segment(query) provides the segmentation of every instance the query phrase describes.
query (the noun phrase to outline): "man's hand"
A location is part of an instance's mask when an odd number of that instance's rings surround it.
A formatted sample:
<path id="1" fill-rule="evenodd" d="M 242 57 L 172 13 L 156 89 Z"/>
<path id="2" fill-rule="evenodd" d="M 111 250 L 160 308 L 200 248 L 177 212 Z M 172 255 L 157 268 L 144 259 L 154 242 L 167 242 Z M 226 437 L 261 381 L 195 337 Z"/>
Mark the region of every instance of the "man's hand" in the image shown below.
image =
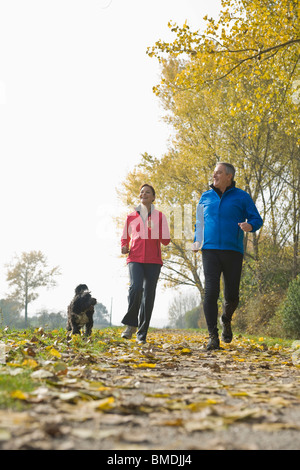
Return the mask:
<path id="1" fill-rule="evenodd" d="M 245 232 L 249 232 L 252 231 L 253 228 L 252 225 L 246 222 L 241 222 L 243 223 L 238 223 L 239 227 Z"/>
<path id="2" fill-rule="evenodd" d="M 121 251 L 122 254 L 126 254 L 129 253 L 129 249 L 127 245 L 123 245 L 125 246 L 122 246 Z"/>

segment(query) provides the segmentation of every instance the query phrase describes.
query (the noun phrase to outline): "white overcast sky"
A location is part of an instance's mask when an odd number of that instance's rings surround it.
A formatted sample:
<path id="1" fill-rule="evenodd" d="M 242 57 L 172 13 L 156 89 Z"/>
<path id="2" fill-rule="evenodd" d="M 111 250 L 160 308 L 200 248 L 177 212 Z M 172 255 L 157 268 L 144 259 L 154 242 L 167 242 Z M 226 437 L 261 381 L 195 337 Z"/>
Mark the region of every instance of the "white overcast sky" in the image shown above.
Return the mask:
<path id="1" fill-rule="evenodd" d="M 0 192 L 1 223 L 0 230 L 0 298 L 5 298 L 8 289 L 5 264 L 24 251 L 41 250 L 46 256 L 50 266 L 60 265 L 62 273 L 57 287 L 51 290 L 39 289 L 40 297 L 28 307 L 31 315 L 43 308 L 53 311 L 65 310 L 78 283 L 86 283 L 98 301 L 109 309 L 113 298 L 113 323 L 118 325 L 126 312 L 127 302 L 128 276 L 125 259 L 120 257 L 119 236 L 113 219 L 122 209 L 116 195 L 116 189 L 144 152 L 160 157 L 167 149 L 170 130 L 161 120 L 163 111 L 151 88 L 159 82 L 159 66 L 156 59 L 149 59 L 145 50 L 159 39 L 171 40 L 173 36 L 167 26 L 169 19 L 182 24 L 186 19 L 193 29 L 204 28 L 203 18 L 206 14 L 217 18 L 221 0 L 0 0 L 0 153 L 1 169 Z M 160 326 L 167 323 L 169 301 L 175 291 L 164 291 L 159 287 L 151 325 Z"/>

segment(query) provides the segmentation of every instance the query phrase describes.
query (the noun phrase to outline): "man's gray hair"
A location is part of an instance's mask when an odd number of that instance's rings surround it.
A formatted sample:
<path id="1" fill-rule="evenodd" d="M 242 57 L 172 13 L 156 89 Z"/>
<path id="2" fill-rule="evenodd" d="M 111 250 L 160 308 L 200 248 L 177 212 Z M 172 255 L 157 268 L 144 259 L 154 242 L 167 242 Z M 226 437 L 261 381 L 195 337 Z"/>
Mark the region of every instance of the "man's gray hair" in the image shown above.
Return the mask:
<path id="1" fill-rule="evenodd" d="M 233 165 L 229 163 L 221 162 L 216 163 L 219 165 L 224 165 L 226 169 L 226 174 L 232 174 L 232 180 L 234 180 L 235 174 L 235 169 Z"/>

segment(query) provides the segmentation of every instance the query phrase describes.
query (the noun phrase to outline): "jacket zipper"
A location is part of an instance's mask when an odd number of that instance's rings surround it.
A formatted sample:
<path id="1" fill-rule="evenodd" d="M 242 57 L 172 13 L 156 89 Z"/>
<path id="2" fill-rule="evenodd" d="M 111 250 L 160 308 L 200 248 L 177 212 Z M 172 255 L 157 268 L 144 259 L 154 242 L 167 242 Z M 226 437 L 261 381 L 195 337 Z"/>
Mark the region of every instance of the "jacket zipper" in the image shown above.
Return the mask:
<path id="1" fill-rule="evenodd" d="M 224 195 L 225 197 L 226 193 L 228 193 L 234 189 L 235 188 L 230 188 L 222 194 L 222 196 L 218 199 L 220 199 L 219 203 L 218 212 L 218 220 L 219 228 L 218 226 L 219 238 L 219 247 L 221 247 L 221 233 L 220 226 L 221 228 L 220 219 L 220 209 L 221 203 L 223 199 Z M 218 197 L 219 197 L 217 193 L 215 192 L 217 196 Z"/>

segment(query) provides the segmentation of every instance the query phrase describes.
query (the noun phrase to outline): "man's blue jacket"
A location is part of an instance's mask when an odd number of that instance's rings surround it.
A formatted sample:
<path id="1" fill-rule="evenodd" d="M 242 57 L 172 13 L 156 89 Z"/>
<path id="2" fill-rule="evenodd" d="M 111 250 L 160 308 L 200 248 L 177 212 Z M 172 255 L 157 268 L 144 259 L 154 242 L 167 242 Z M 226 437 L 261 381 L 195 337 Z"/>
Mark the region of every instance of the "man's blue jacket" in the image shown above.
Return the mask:
<path id="1" fill-rule="evenodd" d="M 262 226 L 263 221 L 252 199 L 248 193 L 236 187 L 234 182 L 224 193 L 219 195 L 215 187 L 203 193 L 197 207 L 194 242 L 198 241 L 201 245 L 203 241 L 202 249 L 209 249 L 232 250 L 244 253 L 244 248 L 243 243 L 244 233 L 238 224 L 246 221 L 252 225 L 252 232 L 256 231 Z"/>

